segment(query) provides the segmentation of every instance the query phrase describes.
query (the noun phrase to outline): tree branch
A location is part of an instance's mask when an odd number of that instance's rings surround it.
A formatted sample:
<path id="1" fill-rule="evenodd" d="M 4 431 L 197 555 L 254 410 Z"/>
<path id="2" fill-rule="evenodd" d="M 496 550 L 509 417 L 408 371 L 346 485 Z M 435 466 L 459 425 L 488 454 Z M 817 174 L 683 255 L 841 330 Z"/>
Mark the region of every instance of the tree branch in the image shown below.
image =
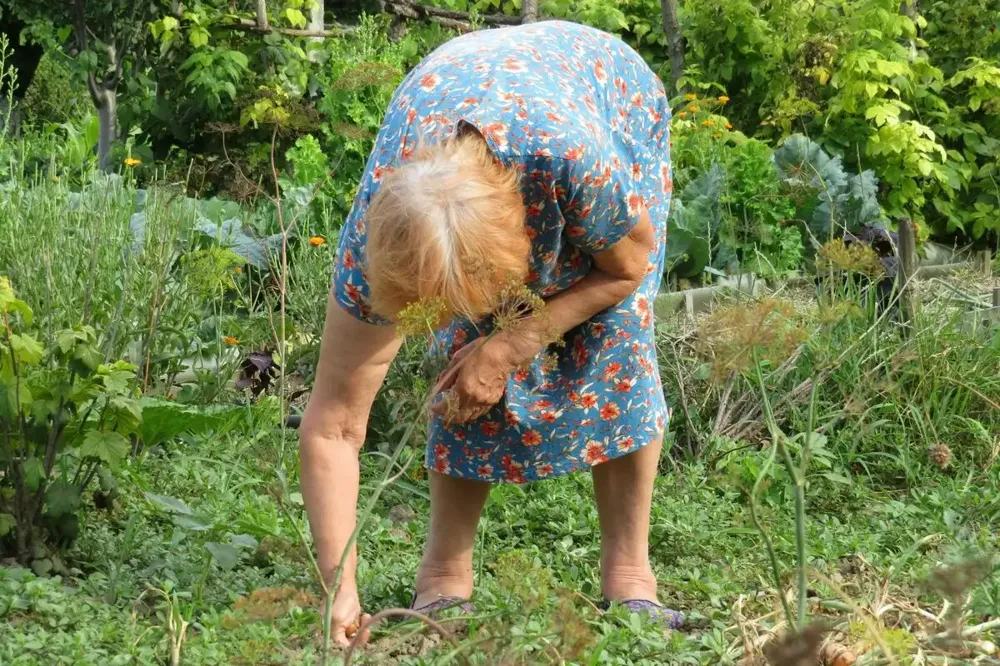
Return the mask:
<path id="1" fill-rule="evenodd" d="M 423 5 L 407 0 L 382 0 L 383 10 L 387 13 L 406 18 L 427 20 L 451 28 L 464 32 L 472 30 L 472 25 L 471 21 L 476 20 L 490 26 L 511 25 L 522 25 L 522 18 L 518 16 L 509 16 L 501 14 L 483 15 L 477 15 L 466 12 L 451 10 Z"/>
<path id="2" fill-rule="evenodd" d="M 538 0 L 522 0 L 521 15 L 521 23 L 530 23 L 538 21 Z"/>
<path id="3" fill-rule="evenodd" d="M 95 107 L 100 107 L 103 103 L 103 97 L 93 72 L 88 72 L 87 77 L 88 90 Z"/>
<path id="4" fill-rule="evenodd" d="M 266 0 L 257 0 L 256 5 L 256 19 L 255 24 L 260 30 L 269 31 L 270 27 L 268 22 L 266 8 Z"/>
<path id="5" fill-rule="evenodd" d="M 661 7 L 664 31 L 667 39 L 670 64 L 671 86 L 668 96 L 679 92 L 678 83 L 685 71 L 685 44 L 679 21 L 679 6 L 677 0 L 661 0 Z"/>
<path id="6" fill-rule="evenodd" d="M 86 0 L 75 0 L 74 4 L 73 21 L 73 30 L 78 49 L 81 53 L 89 48 L 85 16 L 86 6 Z"/>
<path id="7" fill-rule="evenodd" d="M 302 37 L 336 37 L 356 33 L 356 27 L 338 24 L 327 26 L 325 30 L 302 29 L 269 27 L 265 28 L 260 27 L 253 19 L 242 19 L 237 23 L 215 26 L 214 29 L 249 32 L 268 34 L 274 32 L 285 36 Z"/>

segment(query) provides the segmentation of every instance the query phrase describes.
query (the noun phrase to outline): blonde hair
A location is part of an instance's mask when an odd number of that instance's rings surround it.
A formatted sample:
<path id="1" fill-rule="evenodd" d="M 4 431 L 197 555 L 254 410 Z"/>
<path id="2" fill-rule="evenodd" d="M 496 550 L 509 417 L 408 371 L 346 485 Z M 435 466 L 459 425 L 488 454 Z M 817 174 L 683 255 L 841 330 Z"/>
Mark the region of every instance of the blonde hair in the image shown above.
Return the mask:
<path id="1" fill-rule="evenodd" d="M 379 315 L 392 319 L 409 304 L 431 298 L 443 299 L 449 314 L 475 318 L 491 312 L 502 288 L 513 280 L 523 281 L 527 275 L 531 245 L 525 226 L 525 209 L 520 192 L 518 172 L 499 163 L 481 135 L 465 134 L 417 150 L 409 160 L 383 177 L 383 183 L 367 208 L 367 269 L 372 309 Z"/>

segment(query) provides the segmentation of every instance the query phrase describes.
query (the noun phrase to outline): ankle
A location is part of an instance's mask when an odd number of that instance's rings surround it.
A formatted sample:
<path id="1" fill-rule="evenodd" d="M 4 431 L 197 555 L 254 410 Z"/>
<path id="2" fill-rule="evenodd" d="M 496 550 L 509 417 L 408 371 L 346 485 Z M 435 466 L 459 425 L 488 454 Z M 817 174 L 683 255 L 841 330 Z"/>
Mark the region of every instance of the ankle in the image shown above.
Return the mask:
<path id="1" fill-rule="evenodd" d="M 430 564 L 424 563 L 419 567 L 415 588 L 418 606 L 433 602 L 441 597 L 456 597 L 469 598 L 473 592 L 474 581 L 471 563 L 454 563 L 444 564 L 438 563 Z"/>
<path id="2" fill-rule="evenodd" d="M 606 599 L 612 601 L 639 600 L 658 601 L 657 594 L 657 582 L 648 562 L 643 564 L 618 564 L 606 565 L 602 567 L 602 593 Z"/>

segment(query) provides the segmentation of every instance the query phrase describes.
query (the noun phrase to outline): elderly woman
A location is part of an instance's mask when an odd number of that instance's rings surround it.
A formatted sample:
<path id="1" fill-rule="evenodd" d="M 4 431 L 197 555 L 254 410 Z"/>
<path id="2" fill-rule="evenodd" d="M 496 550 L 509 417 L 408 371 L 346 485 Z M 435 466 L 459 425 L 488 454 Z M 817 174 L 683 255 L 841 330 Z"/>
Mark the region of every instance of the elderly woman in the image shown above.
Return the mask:
<path id="1" fill-rule="evenodd" d="M 618 602 L 670 626 L 680 625 L 680 614 L 661 606 L 647 551 L 652 490 L 668 414 L 658 373 L 651 306 L 663 269 L 666 222 L 672 186 L 669 156 L 669 108 L 662 84 L 637 53 L 617 38 L 581 25 L 555 21 L 472 33 L 450 41 L 432 53 L 405 78 L 393 97 L 351 213 L 343 226 L 315 387 L 300 430 L 302 487 L 322 570 L 333 572 L 356 524 L 360 454 L 371 405 L 400 344 L 392 323 L 403 307 L 425 298 L 445 303 L 450 318 L 437 332 L 437 348 L 457 353 L 434 389 L 450 392 L 450 400 L 437 402 L 430 426 L 426 457 L 431 499 L 429 533 L 411 607 L 427 612 L 466 604 L 473 590 L 473 547 L 479 518 L 492 483 L 524 483 L 591 469 L 600 519 L 602 591 L 606 602 Z M 545 318 L 530 319 L 516 331 L 491 332 L 489 313 L 506 281 L 496 276 L 514 276 L 545 301 Z M 361 611 L 355 576 L 357 552 L 351 552 L 334 604 L 334 637 L 342 644 Z M 554 331 L 564 344 L 549 346 Z"/>

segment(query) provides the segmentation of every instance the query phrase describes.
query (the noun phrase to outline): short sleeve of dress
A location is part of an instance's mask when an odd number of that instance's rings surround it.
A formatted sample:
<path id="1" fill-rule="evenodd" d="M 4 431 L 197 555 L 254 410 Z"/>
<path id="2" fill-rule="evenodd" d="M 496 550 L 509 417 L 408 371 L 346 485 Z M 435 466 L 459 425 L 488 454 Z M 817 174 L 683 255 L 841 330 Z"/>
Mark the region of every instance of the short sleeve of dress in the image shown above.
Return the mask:
<path id="1" fill-rule="evenodd" d="M 386 325 L 392 323 L 372 313 L 369 299 L 369 287 L 365 269 L 366 261 L 365 251 L 367 235 L 365 217 L 366 212 L 376 185 L 369 171 L 363 179 L 351 210 L 340 232 L 339 243 L 334 266 L 332 290 L 336 301 L 344 310 L 363 322 L 379 325 Z"/>
<path id="2" fill-rule="evenodd" d="M 628 234 L 639 219 L 642 201 L 635 186 L 633 172 L 642 173 L 637 164 L 634 170 L 631 159 L 618 154 L 606 152 L 596 157 L 564 158 L 562 164 L 560 205 L 566 224 L 565 232 L 569 242 L 587 254 L 595 254 L 608 249 Z"/>

